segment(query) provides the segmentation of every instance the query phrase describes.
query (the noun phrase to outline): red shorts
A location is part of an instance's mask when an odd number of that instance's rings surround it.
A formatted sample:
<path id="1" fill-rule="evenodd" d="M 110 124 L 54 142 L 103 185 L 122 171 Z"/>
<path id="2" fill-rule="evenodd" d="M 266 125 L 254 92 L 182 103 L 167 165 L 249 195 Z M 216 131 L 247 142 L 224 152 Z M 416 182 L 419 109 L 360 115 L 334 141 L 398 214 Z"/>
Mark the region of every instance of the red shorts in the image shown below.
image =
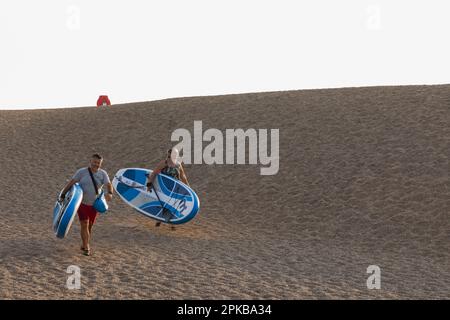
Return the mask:
<path id="1" fill-rule="evenodd" d="M 97 216 L 97 212 L 94 208 L 93 206 L 86 205 L 82 203 L 81 203 L 79 208 L 78 211 L 79 220 L 82 221 L 89 220 L 90 225 L 91 224 L 94 224 Z"/>

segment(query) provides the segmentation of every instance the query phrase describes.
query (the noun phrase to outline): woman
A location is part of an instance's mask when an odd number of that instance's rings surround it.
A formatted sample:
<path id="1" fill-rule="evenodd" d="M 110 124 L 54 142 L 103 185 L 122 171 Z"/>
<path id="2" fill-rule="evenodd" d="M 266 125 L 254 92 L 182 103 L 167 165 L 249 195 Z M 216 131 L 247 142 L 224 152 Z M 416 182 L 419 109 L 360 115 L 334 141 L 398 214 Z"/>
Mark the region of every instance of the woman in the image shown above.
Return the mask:
<path id="1" fill-rule="evenodd" d="M 149 177 L 148 176 L 147 189 L 150 191 L 152 187 L 152 184 L 157 174 L 161 173 L 169 176 L 175 179 L 180 180 L 184 183 L 189 186 L 189 182 L 188 181 L 184 170 L 181 162 L 178 161 L 178 156 L 179 152 L 176 148 L 172 148 L 167 151 L 167 156 L 165 160 L 160 161 Z M 154 226 L 159 227 L 161 223 L 159 220 Z M 176 230 L 174 226 L 171 226 L 172 230 Z"/>

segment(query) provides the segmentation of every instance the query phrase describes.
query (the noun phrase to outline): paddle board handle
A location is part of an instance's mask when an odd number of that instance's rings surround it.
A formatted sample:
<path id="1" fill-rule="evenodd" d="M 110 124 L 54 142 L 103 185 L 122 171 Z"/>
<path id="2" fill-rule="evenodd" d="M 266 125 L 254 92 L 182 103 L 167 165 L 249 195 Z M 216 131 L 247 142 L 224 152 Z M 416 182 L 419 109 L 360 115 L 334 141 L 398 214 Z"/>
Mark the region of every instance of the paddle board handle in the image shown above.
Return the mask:
<path id="1" fill-rule="evenodd" d="M 61 192 L 58 194 L 57 201 L 61 203 L 65 200 L 66 194 L 63 194 L 61 189 Z"/>

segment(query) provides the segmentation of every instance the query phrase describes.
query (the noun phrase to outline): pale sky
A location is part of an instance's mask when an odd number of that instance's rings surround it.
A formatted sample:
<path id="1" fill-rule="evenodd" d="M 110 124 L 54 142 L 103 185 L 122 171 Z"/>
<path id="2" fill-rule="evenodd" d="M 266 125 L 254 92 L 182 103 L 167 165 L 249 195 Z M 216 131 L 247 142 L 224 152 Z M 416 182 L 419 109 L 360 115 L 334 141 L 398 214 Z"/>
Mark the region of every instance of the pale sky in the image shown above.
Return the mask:
<path id="1" fill-rule="evenodd" d="M 249 92 L 356 86 L 450 83 L 449 14 L 450 2 L 443 0 L 418 1 L 414 0 L 314 0 L 309 1 L 291 0 L 163 0 L 159 1 L 141 0 L 0 0 L 0 109 L 45 108 L 94 105 L 99 95 L 108 94 L 113 104 L 176 97 L 210 95 Z"/>

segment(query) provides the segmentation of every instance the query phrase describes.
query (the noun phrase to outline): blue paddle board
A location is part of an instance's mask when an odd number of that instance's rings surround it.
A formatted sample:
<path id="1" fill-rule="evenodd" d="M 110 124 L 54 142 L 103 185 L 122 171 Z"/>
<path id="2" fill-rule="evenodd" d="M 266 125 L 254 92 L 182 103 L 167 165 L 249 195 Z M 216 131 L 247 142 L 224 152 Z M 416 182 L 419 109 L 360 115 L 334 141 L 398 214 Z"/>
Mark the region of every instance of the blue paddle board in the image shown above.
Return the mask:
<path id="1" fill-rule="evenodd" d="M 198 212 L 200 207 L 200 203 L 197 194 L 188 186 L 180 181 L 161 173 L 156 176 L 154 181 L 152 190 L 149 192 L 146 187 L 147 175 L 151 174 L 152 170 L 137 168 L 126 168 L 118 171 L 115 176 L 112 183 L 114 188 L 123 201 L 142 214 L 159 221 L 171 224 L 183 224 L 193 219 Z"/>
<path id="2" fill-rule="evenodd" d="M 66 194 L 65 199 L 61 202 L 57 200 L 53 212 L 53 229 L 57 238 L 64 238 L 67 234 L 70 229 L 71 225 L 81 203 L 83 195 L 83 191 L 78 183 L 75 183 L 71 188 Z M 58 195 L 58 200 L 60 197 Z"/>

